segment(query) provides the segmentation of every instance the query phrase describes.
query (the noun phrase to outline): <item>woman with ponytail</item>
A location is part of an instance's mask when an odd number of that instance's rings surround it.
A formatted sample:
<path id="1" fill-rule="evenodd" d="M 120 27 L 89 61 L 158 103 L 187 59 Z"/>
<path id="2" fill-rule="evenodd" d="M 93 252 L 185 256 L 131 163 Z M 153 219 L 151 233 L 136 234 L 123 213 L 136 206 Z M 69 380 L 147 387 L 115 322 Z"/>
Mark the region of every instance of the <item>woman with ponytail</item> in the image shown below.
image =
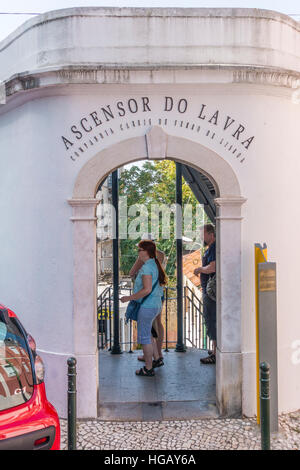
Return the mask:
<path id="1" fill-rule="evenodd" d="M 162 303 L 163 287 L 167 282 L 167 276 L 160 262 L 157 257 L 156 246 L 152 240 L 141 240 L 138 244 L 138 259 L 135 265 L 139 262 L 141 266 L 135 279 L 132 296 L 123 296 L 120 302 L 128 302 L 131 300 L 141 301 L 143 297 L 147 296 L 139 310 L 137 323 L 138 327 L 138 342 L 142 345 L 146 365 L 135 373 L 140 376 L 154 376 L 154 368 L 162 365 L 157 350 L 153 345 L 154 340 L 151 336 L 152 321 L 161 313 Z"/>

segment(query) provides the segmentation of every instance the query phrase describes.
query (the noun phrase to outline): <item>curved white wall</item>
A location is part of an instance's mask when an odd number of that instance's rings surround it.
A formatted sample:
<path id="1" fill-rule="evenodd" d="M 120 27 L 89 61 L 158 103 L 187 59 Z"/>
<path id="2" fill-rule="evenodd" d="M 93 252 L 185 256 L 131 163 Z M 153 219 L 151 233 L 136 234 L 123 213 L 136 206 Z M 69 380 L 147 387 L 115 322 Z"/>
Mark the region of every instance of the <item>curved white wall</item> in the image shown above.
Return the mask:
<path id="1" fill-rule="evenodd" d="M 216 64 L 280 68 L 300 72 L 300 53 L 299 24 L 285 15 L 268 10 L 246 9 L 219 9 L 215 8 L 191 9 L 170 9 L 94 8 L 73 8 L 46 13 L 25 23 L 0 44 L 0 79 L 4 80 L 18 73 L 67 66 L 101 66 L 122 67 L 177 66 L 181 65 L 196 66 L 203 64 Z"/>
<path id="2" fill-rule="evenodd" d="M 253 415 L 256 411 L 254 268 L 254 242 L 268 243 L 268 260 L 277 262 L 278 288 L 278 347 L 279 411 L 284 412 L 300 408 L 300 363 L 296 345 L 300 342 L 300 327 L 297 286 L 300 251 L 295 240 L 300 227 L 298 212 L 300 160 L 298 155 L 300 146 L 299 135 L 300 107 L 287 83 L 283 86 L 254 84 L 221 82 L 224 78 L 216 69 L 212 72 L 214 85 L 203 79 L 201 67 L 197 72 L 199 84 L 193 71 L 184 71 L 185 77 L 192 76 L 190 85 L 180 82 L 180 70 L 176 75 L 178 83 L 154 84 L 144 77 L 145 83 L 132 85 L 124 80 L 119 84 L 70 84 L 17 92 L 0 109 L 1 174 L 0 197 L 1 226 L 0 235 L 1 258 L 0 271 L 1 302 L 16 310 L 28 330 L 34 335 L 47 363 L 48 395 L 61 413 L 65 414 L 66 357 L 74 351 L 73 302 L 73 240 L 72 209 L 67 201 L 73 196 L 75 182 L 83 166 L 102 150 L 130 138 L 145 135 L 152 126 L 161 126 L 165 133 L 198 143 L 214 152 L 233 169 L 241 189 L 241 195 L 248 199 L 243 208 L 242 237 L 242 342 L 243 364 L 243 413 Z M 188 52 L 192 39 L 196 39 L 189 22 L 206 24 L 200 43 L 214 46 L 220 38 L 212 24 L 225 34 L 231 47 L 218 55 L 217 49 L 210 48 L 214 61 L 229 59 L 233 41 L 239 54 L 233 56 L 237 64 L 251 59 L 250 45 L 257 45 L 255 58 L 264 66 L 291 68 L 294 74 L 299 72 L 299 58 L 294 48 L 300 42 L 297 23 L 278 14 L 263 12 L 261 16 L 246 18 L 244 11 L 221 11 L 218 19 L 201 10 L 198 19 L 194 9 L 185 20 L 177 9 L 174 17 L 143 17 L 142 11 L 135 17 L 112 10 L 115 17 L 108 16 L 109 10 L 85 9 L 80 17 L 81 10 L 75 9 L 74 16 L 68 16 L 70 11 L 48 13 L 49 22 L 32 21 L 22 26 L 23 35 L 2 42 L 8 46 L 0 52 L 0 65 L 7 64 L 6 76 L 26 70 L 73 63 L 86 64 L 86 48 L 90 48 L 90 61 L 96 60 L 101 34 L 107 37 L 102 21 L 119 24 L 120 31 L 132 28 L 131 44 L 121 53 L 122 40 L 112 33 L 110 38 L 113 45 L 121 45 L 114 52 L 114 60 L 121 64 L 130 59 L 141 24 L 170 22 L 173 32 L 168 38 L 170 50 L 166 51 L 158 37 L 151 36 L 151 27 L 141 43 L 142 48 L 149 43 L 149 56 L 141 55 L 141 60 L 159 61 L 162 67 L 175 58 L 173 46 L 181 42 L 183 46 L 176 56 L 178 62 L 204 60 L 200 45 L 193 58 Z M 31 34 L 36 36 L 36 47 L 31 48 L 32 55 L 21 60 L 22 50 Z M 191 31 L 189 36 L 174 34 L 181 21 Z M 165 97 L 173 98 L 173 108 L 169 112 Z M 246 22 L 249 26 L 249 34 L 245 35 L 240 28 Z M 43 49 L 48 63 L 38 62 Z M 235 33 L 229 34 L 229 25 L 233 21 L 236 27 Z M 110 48 L 100 53 L 106 63 Z M 99 39 L 89 33 L 94 28 L 99 30 Z M 254 35 L 255 26 L 258 22 L 260 34 Z M 112 112 L 113 117 L 103 113 L 103 108 Z M 72 46 L 62 54 L 64 44 Z M 70 33 L 62 35 L 63 25 Z M 10 49 L 12 53 L 10 61 L 6 55 Z M 83 50 L 77 45 L 82 38 Z M 271 28 L 264 37 L 265 28 Z M 50 28 L 57 28 L 56 35 Z"/>

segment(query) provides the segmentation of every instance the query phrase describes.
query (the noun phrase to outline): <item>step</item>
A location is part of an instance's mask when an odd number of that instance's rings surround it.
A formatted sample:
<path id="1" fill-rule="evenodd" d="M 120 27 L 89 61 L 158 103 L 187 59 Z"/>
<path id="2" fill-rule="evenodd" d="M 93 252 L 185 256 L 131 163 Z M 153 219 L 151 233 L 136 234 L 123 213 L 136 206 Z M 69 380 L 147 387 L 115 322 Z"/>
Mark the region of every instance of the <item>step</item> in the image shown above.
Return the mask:
<path id="1" fill-rule="evenodd" d="M 136 402 L 126 403 L 122 402 L 118 403 L 114 402 L 102 402 L 99 406 L 99 411 L 98 418 L 104 421 L 159 421 L 182 420 L 207 419 L 215 419 L 219 417 L 219 414 L 215 403 L 206 401 L 200 401 L 195 400 L 191 401 L 179 401 L 157 402 Z"/>

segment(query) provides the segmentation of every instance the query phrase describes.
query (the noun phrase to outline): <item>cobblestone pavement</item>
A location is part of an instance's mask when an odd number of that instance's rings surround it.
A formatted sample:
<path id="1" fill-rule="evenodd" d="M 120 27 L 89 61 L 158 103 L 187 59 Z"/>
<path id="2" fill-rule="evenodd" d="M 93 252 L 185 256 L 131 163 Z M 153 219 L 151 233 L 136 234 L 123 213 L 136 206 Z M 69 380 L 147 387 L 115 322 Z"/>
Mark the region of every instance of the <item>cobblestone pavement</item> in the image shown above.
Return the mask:
<path id="1" fill-rule="evenodd" d="M 260 432 L 255 418 L 245 419 L 216 419 L 177 421 L 127 422 L 112 422 L 96 420 L 84 421 L 78 421 L 77 450 L 227 450 L 260 450 Z M 271 450 L 300 450 L 300 409 L 299 411 L 279 416 L 279 432 L 271 436 Z M 61 450 L 67 450 L 67 421 L 61 418 Z"/>

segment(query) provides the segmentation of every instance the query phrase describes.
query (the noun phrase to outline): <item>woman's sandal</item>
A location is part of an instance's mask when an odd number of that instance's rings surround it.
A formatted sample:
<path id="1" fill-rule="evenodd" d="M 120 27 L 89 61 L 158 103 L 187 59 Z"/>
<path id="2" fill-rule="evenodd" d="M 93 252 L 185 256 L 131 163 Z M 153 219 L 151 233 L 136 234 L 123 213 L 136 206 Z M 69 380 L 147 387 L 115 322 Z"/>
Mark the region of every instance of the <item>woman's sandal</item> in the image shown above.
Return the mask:
<path id="1" fill-rule="evenodd" d="M 202 358 L 201 357 L 200 362 L 204 364 L 214 364 L 216 363 L 216 359 L 215 354 L 212 354 L 204 358 Z"/>
<path id="2" fill-rule="evenodd" d="M 136 371 L 136 375 L 140 376 L 144 376 L 153 377 L 155 375 L 154 370 L 153 368 L 149 369 L 148 370 L 145 366 L 138 371 Z"/>
<path id="3" fill-rule="evenodd" d="M 138 361 L 145 362 L 145 360 L 144 356 L 139 356 L 137 357 Z M 156 361 L 162 361 L 163 363 L 163 357 L 161 357 Z M 163 365 L 165 364 L 160 364 Z"/>
<path id="4" fill-rule="evenodd" d="M 162 357 L 158 358 L 160 359 L 154 360 L 153 360 L 152 364 L 152 368 L 155 368 L 160 367 L 164 365 L 164 362 Z"/>

